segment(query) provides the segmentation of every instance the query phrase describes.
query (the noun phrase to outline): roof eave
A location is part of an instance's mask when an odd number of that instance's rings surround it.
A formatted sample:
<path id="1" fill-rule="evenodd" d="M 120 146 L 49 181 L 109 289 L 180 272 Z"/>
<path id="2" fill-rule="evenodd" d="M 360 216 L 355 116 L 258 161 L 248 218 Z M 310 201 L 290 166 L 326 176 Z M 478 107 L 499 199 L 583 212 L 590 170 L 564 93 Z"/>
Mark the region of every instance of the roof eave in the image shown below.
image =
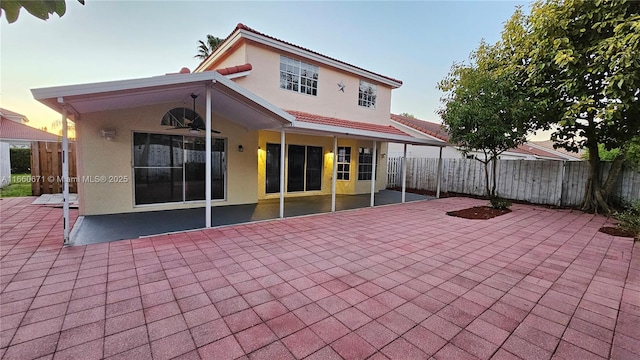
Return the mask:
<path id="1" fill-rule="evenodd" d="M 446 142 L 415 138 L 407 135 L 401 135 L 385 133 L 367 130 L 363 130 L 337 126 L 312 123 L 311 122 L 297 121 L 291 125 L 290 129 L 295 130 L 296 129 L 316 131 L 339 135 L 366 138 L 377 139 L 390 142 L 394 142 L 417 145 L 425 145 L 430 146 L 445 147 L 448 145 Z"/>
<path id="2" fill-rule="evenodd" d="M 243 38 L 283 51 L 309 59 L 313 61 L 355 74 L 361 77 L 387 85 L 394 89 L 401 87 L 402 81 L 395 81 L 379 75 L 335 60 L 274 39 L 243 29 L 236 29 L 233 34 L 193 71 L 196 72 L 202 72 L 211 67 L 219 56 L 232 48 L 236 42 Z"/>

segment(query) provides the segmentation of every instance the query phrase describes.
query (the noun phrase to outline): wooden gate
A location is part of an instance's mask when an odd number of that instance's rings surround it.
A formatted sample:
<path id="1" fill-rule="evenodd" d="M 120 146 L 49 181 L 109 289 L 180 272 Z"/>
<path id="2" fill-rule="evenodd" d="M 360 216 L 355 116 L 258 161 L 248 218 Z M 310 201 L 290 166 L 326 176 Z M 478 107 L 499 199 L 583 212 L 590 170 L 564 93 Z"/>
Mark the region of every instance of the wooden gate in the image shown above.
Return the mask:
<path id="1" fill-rule="evenodd" d="M 32 189 L 32 195 L 37 196 L 44 194 L 53 194 L 62 193 L 63 188 L 62 165 L 62 143 L 58 142 L 32 142 L 31 149 L 31 161 Z M 75 150 L 75 143 L 69 143 L 69 189 L 70 193 L 77 193 L 77 176 Z"/>

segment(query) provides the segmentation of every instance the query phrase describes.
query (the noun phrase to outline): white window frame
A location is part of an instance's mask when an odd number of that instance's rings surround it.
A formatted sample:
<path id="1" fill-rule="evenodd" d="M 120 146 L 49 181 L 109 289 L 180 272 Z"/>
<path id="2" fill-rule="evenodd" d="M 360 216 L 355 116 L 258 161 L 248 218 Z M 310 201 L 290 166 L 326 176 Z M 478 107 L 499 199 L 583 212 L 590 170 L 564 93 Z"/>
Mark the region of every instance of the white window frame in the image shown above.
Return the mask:
<path id="1" fill-rule="evenodd" d="M 350 181 L 351 165 L 351 147 L 347 146 L 339 146 L 337 149 L 337 161 L 336 180 L 341 181 Z M 344 170 L 345 165 L 347 168 L 347 170 Z M 346 149 L 348 149 L 348 155 L 346 150 Z"/>
<path id="2" fill-rule="evenodd" d="M 359 106 L 371 109 L 376 109 L 377 91 L 377 85 L 367 82 L 361 79 L 359 83 L 358 104 Z"/>
<path id="3" fill-rule="evenodd" d="M 317 96 L 318 89 L 319 67 L 311 64 L 310 64 L 282 55 L 280 57 L 280 88 L 286 90 L 297 92 L 303 94 L 314 96 Z"/>
<path id="4" fill-rule="evenodd" d="M 376 171 L 376 169 L 373 169 L 373 147 L 358 147 L 358 181 L 370 181 L 372 178 L 373 171 Z M 361 162 L 361 156 L 362 152 L 367 150 L 369 151 L 368 155 L 370 155 L 371 162 L 367 163 Z M 371 167 L 371 171 L 361 171 L 361 166 L 365 166 L 367 165 Z M 377 168 L 377 163 L 376 166 Z"/>

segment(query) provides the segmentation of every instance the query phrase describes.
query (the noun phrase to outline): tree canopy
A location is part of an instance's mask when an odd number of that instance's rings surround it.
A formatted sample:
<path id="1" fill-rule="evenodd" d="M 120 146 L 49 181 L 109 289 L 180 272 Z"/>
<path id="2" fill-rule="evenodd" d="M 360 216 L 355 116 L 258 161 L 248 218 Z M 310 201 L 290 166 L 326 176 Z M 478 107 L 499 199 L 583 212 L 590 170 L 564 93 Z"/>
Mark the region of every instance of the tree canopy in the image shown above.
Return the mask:
<path id="1" fill-rule="evenodd" d="M 20 11 L 23 8 L 28 11 L 32 15 L 42 20 L 46 20 L 54 13 L 61 17 L 66 13 L 66 4 L 65 0 L 2 0 L 0 3 L 0 7 L 5 15 L 8 23 L 13 23 L 18 19 Z M 84 5 L 85 1 L 83 0 L 78 0 L 78 2 Z"/>
<path id="2" fill-rule="evenodd" d="M 557 146 L 574 152 L 583 147 L 588 150 L 590 169 L 582 210 L 609 213 L 613 199 L 608 199 L 625 160 L 640 158 L 640 147 L 636 144 L 640 135 L 640 8 L 640 1 L 614 0 L 539 0 L 533 4 L 528 16 L 519 7 L 504 27 L 500 41 L 493 45 L 481 44 L 473 54 L 471 65 L 457 64 L 438 86 L 446 92 L 444 108 L 439 112 L 453 140 L 466 149 L 483 150 L 488 158 L 523 141 L 527 130 L 555 128 L 552 137 Z M 606 180 L 600 181 L 600 149 L 607 150 L 619 148 Z"/>
<path id="3" fill-rule="evenodd" d="M 534 2 L 530 15 L 524 16 L 517 12 L 505 26 L 502 39 L 512 44 L 511 65 L 534 101 L 547 110 L 545 122 L 558 126 L 551 138 L 561 147 L 573 151 L 585 146 L 589 151 L 590 174 L 582 210 L 610 213 L 609 195 L 621 168 L 623 158 L 618 158 L 604 183 L 600 183 L 600 168 L 599 145 L 608 150 L 625 147 L 640 130 L 640 56 L 640 2 L 621 0 L 604 1 L 570 0 L 549 0 Z M 619 152 L 622 157 L 627 152 Z"/>
<path id="4" fill-rule="evenodd" d="M 443 106 L 439 111 L 443 124 L 450 136 L 450 141 L 458 146 L 465 155 L 472 151 L 481 151 L 485 157 L 475 157 L 485 165 L 486 196 L 495 197 L 497 184 L 495 161 L 501 153 L 526 142 L 526 135 L 535 128 L 533 121 L 535 108 L 527 98 L 527 94 L 519 90 L 518 83 L 509 67 L 505 65 L 505 51 L 503 42 L 492 45 L 482 42 L 477 50 L 472 53 L 468 64 L 462 63 L 453 65 L 449 74 L 438 84 L 438 88 L 446 93 L 442 98 Z M 489 163 L 493 163 L 493 175 L 490 182 Z"/>
<path id="5" fill-rule="evenodd" d="M 209 34 L 206 37 L 206 41 L 200 40 L 197 42 L 199 43 L 198 48 L 198 53 L 193 57 L 203 60 L 207 58 L 224 40 L 224 39 L 219 38 Z"/>

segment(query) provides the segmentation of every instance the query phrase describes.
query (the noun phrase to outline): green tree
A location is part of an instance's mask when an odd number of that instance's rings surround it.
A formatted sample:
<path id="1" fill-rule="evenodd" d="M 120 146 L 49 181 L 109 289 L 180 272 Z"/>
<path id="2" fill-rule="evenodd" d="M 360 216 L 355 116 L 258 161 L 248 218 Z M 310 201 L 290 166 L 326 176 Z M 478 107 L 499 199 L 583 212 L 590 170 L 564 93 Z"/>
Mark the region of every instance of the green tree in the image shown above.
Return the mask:
<path id="1" fill-rule="evenodd" d="M 598 148 L 600 144 L 607 150 L 625 147 L 640 130 L 640 56 L 640 2 L 621 0 L 604 1 L 570 0 L 550 0 L 534 2 L 530 15 L 524 16 L 518 11 L 505 25 L 503 40 L 512 43 L 511 66 L 523 79 L 522 85 L 532 95 L 532 99 L 544 108 L 548 123 L 558 126 L 552 137 L 561 147 L 571 151 L 584 147 L 589 150 L 590 171 L 582 209 L 591 212 L 611 212 L 609 196 L 622 167 L 624 151 L 614 159 L 610 173 L 605 182 L 600 181 L 600 158 Z"/>
<path id="2" fill-rule="evenodd" d="M 21 8 L 23 8 L 28 11 L 31 15 L 43 20 L 47 20 L 51 14 L 57 14 L 60 18 L 66 13 L 66 4 L 65 0 L 1 0 L 0 5 L 1 13 L 4 13 L 7 19 L 8 23 L 13 23 L 18 19 Z M 85 1 L 83 0 L 78 0 L 78 2 L 84 5 Z"/>
<path id="3" fill-rule="evenodd" d="M 446 78 L 438 84 L 438 88 L 446 93 L 442 99 L 443 106 L 438 112 L 443 120 L 443 124 L 450 136 L 450 141 L 458 146 L 465 155 L 472 151 L 482 152 L 485 156 L 475 158 L 484 164 L 485 174 L 486 196 L 496 197 L 497 178 L 496 165 L 498 156 L 505 151 L 526 142 L 526 135 L 536 127 L 532 121 L 535 113 L 533 103 L 528 101 L 527 94 L 519 90 L 519 85 L 509 67 L 505 65 L 504 54 L 508 52 L 502 42 L 491 46 L 483 42 L 471 55 L 469 64 L 454 64 Z M 489 164 L 493 166 L 493 175 L 490 180 Z"/>
<path id="4" fill-rule="evenodd" d="M 615 161 L 618 159 L 623 158 L 626 165 L 636 169 L 640 169 L 640 136 L 637 136 L 627 143 L 621 148 L 606 149 L 602 143 L 598 145 L 599 156 L 602 161 L 611 162 Z M 589 152 L 588 148 L 581 157 L 585 160 L 589 160 Z"/>
<path id="5" fill-rule="evenodd" d="M 413 114 L 405 112 L 401 113 L 398 115 L 410 118 L 414 118 L 414 119 L 416 118 Z"/>
<path id="6" fill-rule="evenodd" d="M 203 60 L 207 58 L 219 45 L 225 40 L 209 34 L 206 37 L 206 41 L 200 40 L 197 42 L 199 43 L 198 48 L 198 53 L 193 57 Z"/>

